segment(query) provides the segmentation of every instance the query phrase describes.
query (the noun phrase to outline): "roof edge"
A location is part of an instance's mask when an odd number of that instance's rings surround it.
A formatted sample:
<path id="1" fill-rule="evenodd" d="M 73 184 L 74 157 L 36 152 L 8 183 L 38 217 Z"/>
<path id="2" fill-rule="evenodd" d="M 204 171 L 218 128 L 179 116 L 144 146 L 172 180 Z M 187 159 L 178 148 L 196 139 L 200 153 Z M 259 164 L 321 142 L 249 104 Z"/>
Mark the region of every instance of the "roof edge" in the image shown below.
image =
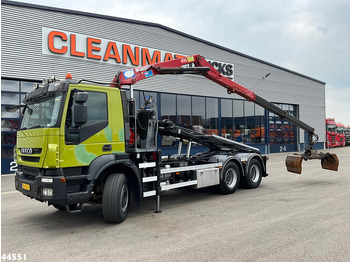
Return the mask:
<path id="1" fill-rule="evenodd" d="M 62 8 L 52 7 L 34 4 L 14 1 L 5 0 L 1 0 L 1 4 L 5 4 L 10 5 L 24 7 L 37 9 L 57 12 L 61 12 L 69 14 L 80 15 L 111 20 L 142 25 L 157 27 L 176 34 L 189 38 L 220 49 L 249 59 L 253 60 L 257 62 L 262 63 L 301 77 L 326 85 L 326 83 L 322 81 L 300 73 L 294 71 L 277 65 L 245 54 L 225 47 L 194 36 L 171 28 L 157 23 L 146 22 L 142 21 L 123 18 L 106 15 L 92 13 L 83 11 L 71 10 Z"/>

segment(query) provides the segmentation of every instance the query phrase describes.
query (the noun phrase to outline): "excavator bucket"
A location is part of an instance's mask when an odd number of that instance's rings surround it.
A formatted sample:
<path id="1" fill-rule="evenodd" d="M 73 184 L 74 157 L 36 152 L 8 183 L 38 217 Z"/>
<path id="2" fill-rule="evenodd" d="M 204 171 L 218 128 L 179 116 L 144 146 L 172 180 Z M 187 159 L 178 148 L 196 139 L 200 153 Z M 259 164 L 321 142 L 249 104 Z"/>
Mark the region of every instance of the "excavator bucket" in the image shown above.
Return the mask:
<path id="1" fill-rule="evenodd" d="M 288 171 L 291 172 L 299 174 L 301 174 L 302 168 L 302 163 L 303 159 L 302 155 L 292 154 L 294 155 L 288 155 L 285 162 L 286 166 Z"/>
<path id="2" fill-rule="evenodd" d="M 333 153 L 320 153 L 312 156 L 307 156 L 309 157 L 305 160 L 314 159 L 321 159 L 321 165 L 323 169 L 331 170 L 334 171 L 338 171 L 339 161 L 337 155 Z M 288 171 L 294 173 L 301 174 L 302 168 L 302 162 L 304 158 L 303 155 L 293 154 L 287 156 L 285 163 Z"/>
<path id="3" fill-rule="evenodd" d="M 324 157 L 321 160 L 321 164 L 323 169 L 333 170 L 334 171 L 338 171 L 339 161 L 337 155 L 332 153 L 326 153 Z"/>

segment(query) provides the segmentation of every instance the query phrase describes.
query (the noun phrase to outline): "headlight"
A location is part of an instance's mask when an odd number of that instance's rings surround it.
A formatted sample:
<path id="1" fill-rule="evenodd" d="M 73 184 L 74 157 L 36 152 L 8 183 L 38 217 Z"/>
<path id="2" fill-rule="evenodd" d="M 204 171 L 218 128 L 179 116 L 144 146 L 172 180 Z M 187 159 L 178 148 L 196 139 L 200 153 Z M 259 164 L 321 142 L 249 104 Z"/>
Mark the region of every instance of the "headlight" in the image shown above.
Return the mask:
<path id="1" fill-rule="evenodd" d="M 42 195 L 46 197 L 53 197 L 54 193 L 54 190 L 51 188 L 42 188 Z"/>

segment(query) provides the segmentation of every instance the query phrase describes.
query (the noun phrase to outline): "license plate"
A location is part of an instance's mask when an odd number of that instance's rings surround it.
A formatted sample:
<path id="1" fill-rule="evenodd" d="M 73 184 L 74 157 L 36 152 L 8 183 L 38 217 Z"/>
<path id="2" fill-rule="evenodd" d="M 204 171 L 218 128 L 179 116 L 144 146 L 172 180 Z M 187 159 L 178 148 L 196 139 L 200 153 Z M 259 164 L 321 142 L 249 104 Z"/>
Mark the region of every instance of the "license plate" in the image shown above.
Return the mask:
<path id="1" fill-rule="evenodd" d="M 30 191 L 30 185 L 25 183 L 22 183 L 22 189 L 29 191 Z"/>

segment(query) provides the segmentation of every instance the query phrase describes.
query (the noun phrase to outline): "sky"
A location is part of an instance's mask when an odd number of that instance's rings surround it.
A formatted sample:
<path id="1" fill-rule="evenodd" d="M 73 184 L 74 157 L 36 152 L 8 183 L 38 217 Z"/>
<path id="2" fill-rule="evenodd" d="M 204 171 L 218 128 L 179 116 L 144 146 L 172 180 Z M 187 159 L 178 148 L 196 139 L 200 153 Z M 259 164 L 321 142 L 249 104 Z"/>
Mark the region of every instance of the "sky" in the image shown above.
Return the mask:
<path id="1" fill-rule="evenodd" d="M 20 0 L 23 2 L 113 16 L 156 23 L 166 26 L 228 48 L 286 68 L 322 81 L 326 83 L 326 116 L 334 118 L 346 125 L 350 125 L 350 0 L 269 0 L 265 1 L 257 0 L 228 0 L 179 0 L 175 1 L 155 0 L 142 1 L 130 0 L 32 0 Z"/>

